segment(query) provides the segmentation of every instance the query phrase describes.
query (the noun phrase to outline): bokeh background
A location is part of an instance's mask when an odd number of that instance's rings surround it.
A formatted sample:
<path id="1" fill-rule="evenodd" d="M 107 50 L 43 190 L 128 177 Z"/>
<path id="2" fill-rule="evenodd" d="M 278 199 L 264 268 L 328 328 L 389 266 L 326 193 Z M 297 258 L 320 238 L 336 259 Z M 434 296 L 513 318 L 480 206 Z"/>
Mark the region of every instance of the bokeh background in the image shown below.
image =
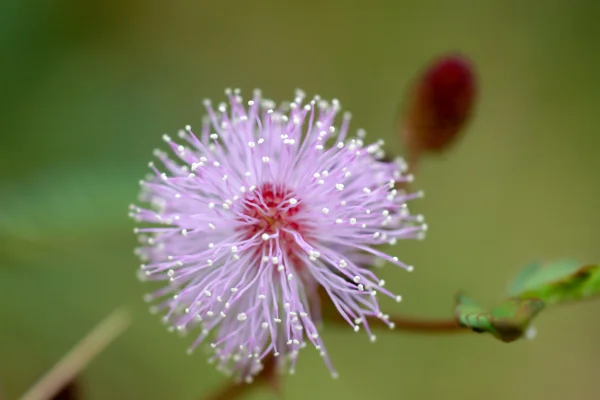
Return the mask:
<path id="1" fill-rule="evenodd" d="M 473 1 L 466 0 L 338 1 L 154 1 L 132 0 L 80 1 L 3 1 L 0 16 L 1 76 L 0 147 L 0 397 L 14 400 L 94 325 L 118 305 L 129 305 L 135 314 L 133 326 L 90 365 L 81 376 L 85 399 L 199 399 L 225 380 L 199 353 L 191 357 L 184 353 L 191 338 L 179 339 L 149 314 L 141 298 L 149 288 L 136 280 L 135 240 L 126 207 L 137 199 L 138 179 L 144 176 L 154 148 L 162 145 L 161 134 L 201 123 L 203 97 L 222 100 L 224 87 L 261 88 L 267 96 L 281 101 L 291 97 L 295 88 L 339 100 L 354 114 L 353 128 L 366 128 L 371 138 L 384 137 L 390 152 L 403 153 L 394 129 L 395 114 L 417 72 L 435 56 L 458 49 L 475 61 L 479 75 L 480 95 L 475 117 L 462 141 L 443 157 L 426 159 L 415 182 L 427 195 L 412 208 L 426 215 L 430 228 L 426 241 L 401 243 L 394 252 L 417 269 L 411 274 L 389 267 L 383 274 L 390 287 L 403 294 L 403 304 L 384 303 L 390 313 L 450 317 L 453 295 L 460 288 L 489 306 L 502 297 L 507 282 L 520 267 L 532 261 L 568 256 L 587 262 L 600 262 L 600 204 L 598 111 L 600 104 L 599 2 L 591 0 Z M 376 344 L 344 327 L 328 326 L 323 334 L 341 378 L 332 380 L 316 351 L 302 353 L 296 375 L 284 379 L 285 399 L 600 399 L 600 301 L 544 312 L 537 321 L 538 338 L 507 345 L 482 335 L 418 336 L 394 332 L 380 333 Z M 269 391 L 257 390 L 248 399 L 275 399 Z"/>

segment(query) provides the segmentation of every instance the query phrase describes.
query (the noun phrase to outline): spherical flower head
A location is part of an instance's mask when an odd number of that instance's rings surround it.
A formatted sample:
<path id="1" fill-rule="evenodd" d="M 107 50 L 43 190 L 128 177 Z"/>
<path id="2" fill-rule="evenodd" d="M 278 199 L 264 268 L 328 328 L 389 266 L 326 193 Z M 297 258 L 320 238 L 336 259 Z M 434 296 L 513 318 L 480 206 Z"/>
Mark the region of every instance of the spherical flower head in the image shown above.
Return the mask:
<path id="1" fill-rule="evenodd" d="M 299 350 L 311 344 L 320 352 L 331 372 L 336 375 L 317 329 L 321 319 L 318 289 L 322 287 L 345 320 L 357 331 L 362 327 L 374 341 L 368 318 L 378 318 L 393 326 L 379 308 L 377 295 L 387 295 L 399 301 L 400 297 L 388 291 L 370 267 L 378 258 L 408 270 L 413 268 L 378 249 L 380 245 L 395 244 L 398 240 L 422 238 L 426 228 L 421 217 L 408 214 L 406 202 L 422 193 L 408 194 L 394 189 L 395 183 L 411 180 L 403 161 L 383 162 L 382 141 L 364 145 L 364 131 L 358 130 L 356 137 L 348 137 L 350 114 L 344 114 L 339 128 L 334 123 L 340 108 L 337 99 L 329 103 L 317 97 L 303 106 L 304 93 L 298 91 L 294 101 L 277 106 L 256 91 L 246 107 L 238 91 L 227 91 L 229 104 L 222 103 L 215 109 L 206 101 L 208 113 L 199 136 L 189 127 L 179 133 L 181 145 L 165 135 L 165 140 L 178 160 L 156 150 L 163 172 L 151 162 L 152 175 L 142 182 L 141 201 L 149 203 L 149 209 L 131 206 L 131 217 L 151 225 L 136 229 L 143 245 L 137 251 L 144 263 L 139 274 L 146 280 L 163 281 L 168 285 L 147 296 L 155 311 L 164 313 L 164 320 L 174 330 L 200 332 L 188 351 L 207 341 L 214 354 L 211 359 L 222 369 L 248 381 L 262 368 L 262 360 L 269 354 L 276 356 L 293 371 Z"/>

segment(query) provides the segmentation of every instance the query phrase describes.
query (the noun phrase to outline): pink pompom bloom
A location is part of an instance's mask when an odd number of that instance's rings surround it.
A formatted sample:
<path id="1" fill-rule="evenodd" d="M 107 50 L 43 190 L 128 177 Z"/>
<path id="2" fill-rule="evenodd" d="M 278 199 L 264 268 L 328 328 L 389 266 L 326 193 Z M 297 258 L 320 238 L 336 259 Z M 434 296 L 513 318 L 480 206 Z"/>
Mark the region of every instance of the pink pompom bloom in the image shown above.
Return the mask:
<path id="1" fill-rule="evenodd" d="M 142 183 L 141 201 L 148 203 L 151 209 L 131 207 L 131 217 L 152 224 L 138 229 L 142 246 L 137 251 L 143 262 L 140 273 L 145 280 L 168 282 L 166 286 L 149 295 L 148 301 L 157 301 L 154 310 L 165 314 L 164 320 L 172 329 L 186 332 L 196 328 L 199 333 L 188 352 L 207 340 L 215 353 L 211 359 L 222 369 L 248 381 L 261 370 L 263 358 L 272 353 L 294 370 L 298 352 L 310 342 L 322 355 L 332 374 L 336 375 L 317 328 L 321 321 L 318 289 L 321 285 L 341 315 L 358 332 L 361 326 L 374 341 L 367 318 L 378 318 L 393 326 L 379 308 L 377 295 L 386 295 L 400 301 L 400 297 L 388 291 L 369 267 L 379 259 L 411 271 L 412 267 L 377 249 L 381 244 L 395 244 L 398 240 L 422 238 L 426 228 L 420 215 L 410 216 L 405 203 L 422 193 L 407 194 L 394 189 L 394 183 L 412 180 L 403 161 L 383 162 L 382 141 L 365 146 L 361 129 L 354 138 L 347 137 L 350 115 L 346 112 L 338 128 L 334 120 L 340 109 L 338 101 L 327 102 L 317 98 L 302 106 L 304 94 L 298 91 L 293 102 L 276 106 L 257 91 L 245 107 L 238 91 L 227 91 L 229 105 L 222 103 L 214 110 L 209 101 L 204 102 L 208 111 L 200 135 L 195 135 L 189 126 L 178 134 L 183 144 L 178 144 L 165 134 L 164 139 L 179 160 L 174 161 L 161 151 L 156 151 L 165 172 L 150 164 L 154 174 Z"/>

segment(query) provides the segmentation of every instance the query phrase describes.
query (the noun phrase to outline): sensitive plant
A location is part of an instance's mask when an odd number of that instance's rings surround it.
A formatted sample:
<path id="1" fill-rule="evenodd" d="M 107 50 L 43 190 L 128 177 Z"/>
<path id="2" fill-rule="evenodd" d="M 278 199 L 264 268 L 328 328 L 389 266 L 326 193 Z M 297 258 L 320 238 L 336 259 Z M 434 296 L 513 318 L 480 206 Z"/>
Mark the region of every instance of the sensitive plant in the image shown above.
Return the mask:
<path id="1" fill-rule="evenodd" d="M 154 313 L 161 313 L 170 330 L 195 333 L 189 352 L 205 341 L 220 369 L 255 385 L 227 384 L 204 400 L 231 400 L 239 397 L 260 383 L 279 391 L 281 366 L 293 372 L 300 350 L 312 345 L 323 357 L 333 376 L 338 376 L 319 334 L 322 325 L 344 323 L 374 341 L 379 328 L 396 328 L 397 332 L 439 333 L 483 332 L 505 343 L 534 336 L 533 320 L 542 311 L 553 306 L 587 299 L 600 294 L 600 266 L 567 259 L 550 262 L 536 262 L 524 268 L 509 286 L 504 300 L 488 311 L 461 292 L 456 295 L 453 317 L 441 320 L 418 319 L 386 314 L 379 308 L 378 296 L 388 296 L 400 301 L 402 297 L 387 290 L 384 281 L 377 278 L 373 267 L 388 263 L 409 271 L 413 267 L 383 251 L 403 239 L 423 239 L 427 226 L 420 215 L 411 215 L 407 204 L 423 194 L 409 190 L 416 167 L 426 154 L 438 154 L 449 149 L 464 130 L 473 112 L 477 89 L 474 67 L 464 56 L 453 54 L 438 58 L 424 69 L 407 95 L 398 122 L 398 136 L 402 139 L 408 162 L 384 155 L 382 141 L 367 142 L 364 130 L 349 130 L 350 113 L 341 114 L 338 100 L 327 102 L 315 97 L 303 105 L 304 93 L 298 92 L 293 102 L 277 105 L 257 92 L 245 105 L 238 91 L 226 91 L 229 101 L 214 108 L 207 102 L 208 114 L 198 134 L 188 127 L 180 132 L 179 144 L 164 135 L 174 157 L 159 149 L 154 153 L 160 162 L 142 182 L 141 206 L 130 206 L 130 216 L 141 223 L 135 230 L 142 244 L 136 251 L 144 262 L 138 272 L 140 279 L 154 281 L 162 287 L 146 296 Z M 24 394 L 23 399 L 35 400 L 65 397 L 81 398 L 79 372 L 107 345 L 129 326 L 131 314 L 121 307 L 106 318 Z"/>
<path id="2" fill-rule="evenodd" d="M 245 104 L 238 90 L 226 90 L 228 101 L 215 107 L 206 100 L 207 115 L 198 133 L 189 126 L 179 132 L 178 142 L 164 135 L 171 154 L 156 149 L 159 165 L 149 163 L 153 173 L 141 182 L 141 206 L 131 205 L 130 215 L 142 224 L 135 230 L 142 244 L 136 251 L 143 261 L 138 274 L 144 280 L 163 282 L 162 287 L 146 296 L 171 330 L 195 333 L 189 352 L 206 342 L 219 369 L 247 382 L 266 383 L 277 390 L 279 380 L 276 372 L 286 366 L 293 373 L 300 350 L 310 345 L 322 355 L 334 378 L 338 374 L 319 334 L 321 325 L 344 322 L 355 331 L 364 330 L 371 341 L 375 341 L 375 330 L 383 327 L 430 333 L 461 332 L 487 333 L 506 343 L 533 336 L 532 320 L 546 307 L 596 295 L 600 292 L 600 266 L 561 260 L 551 263 L 538 263 L 525 269 L 510 287 L 505 300 L 488 312 L 460 292 L 456 297 L 453 317 L 446 320 L 422 320 L 389 315 L 379 308 L 379 295 L 401 300 L 400 295 L 388 291 L 372 266 L 390 264 L 411 272 L 412 266 L 382 250 L 382 245 L 394 246 L 402 239 L 423 239 L 427 227 L 422 216 L 409 213 L 409 203 L 423 192 L 409 190 L 415 169 L 425 155 L 445 152 L 454 144 L 471 119 L 477 95 L 477 82 L 472 63 L 462 55 L 452 54 L 435 59 L 415 80 L 400 114 L 397 127 L 409 160 L 385 156 L 383 141 L 367 141 L 364 129 L 350 130 L 350 113 L 342 113 L 338 100 L 327 102 L 316 96 L 306 102 L 304 92 L 298 91 L 292 102 L 277 104 L 256 92 Z M 210 395 L 209 399 L 231 399 L 245 393 L 247 386 L 232 385 Z"/>

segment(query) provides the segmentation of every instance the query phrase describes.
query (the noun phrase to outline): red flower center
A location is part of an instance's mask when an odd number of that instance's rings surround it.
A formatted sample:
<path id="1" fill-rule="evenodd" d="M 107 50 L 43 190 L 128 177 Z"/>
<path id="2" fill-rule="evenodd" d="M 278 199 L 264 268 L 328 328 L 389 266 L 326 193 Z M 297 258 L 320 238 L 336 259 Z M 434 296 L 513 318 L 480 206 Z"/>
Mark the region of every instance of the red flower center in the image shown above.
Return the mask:
<path id="1" fill-rule="evenodd" d="M 281 184 L 265 183 L 247 193 L 242 200 L 244 217 L 240 218 L 240 222 L 245 223 L 238 229 L 246 240 L 257 236 L 262 237 L 260 246 L 256 249 L 258 254 L 269 253 L 269 240 L 262 240 L 267 234 L 271 239 L 274 235 L 282 251 L 292 262 L 298 260 L 296 254 L 300 249 L 292 233 L 298 233 L 307 241 L 309 230 L 303 217 L 304 205 L 295 197 L 295 193 Z"/>

